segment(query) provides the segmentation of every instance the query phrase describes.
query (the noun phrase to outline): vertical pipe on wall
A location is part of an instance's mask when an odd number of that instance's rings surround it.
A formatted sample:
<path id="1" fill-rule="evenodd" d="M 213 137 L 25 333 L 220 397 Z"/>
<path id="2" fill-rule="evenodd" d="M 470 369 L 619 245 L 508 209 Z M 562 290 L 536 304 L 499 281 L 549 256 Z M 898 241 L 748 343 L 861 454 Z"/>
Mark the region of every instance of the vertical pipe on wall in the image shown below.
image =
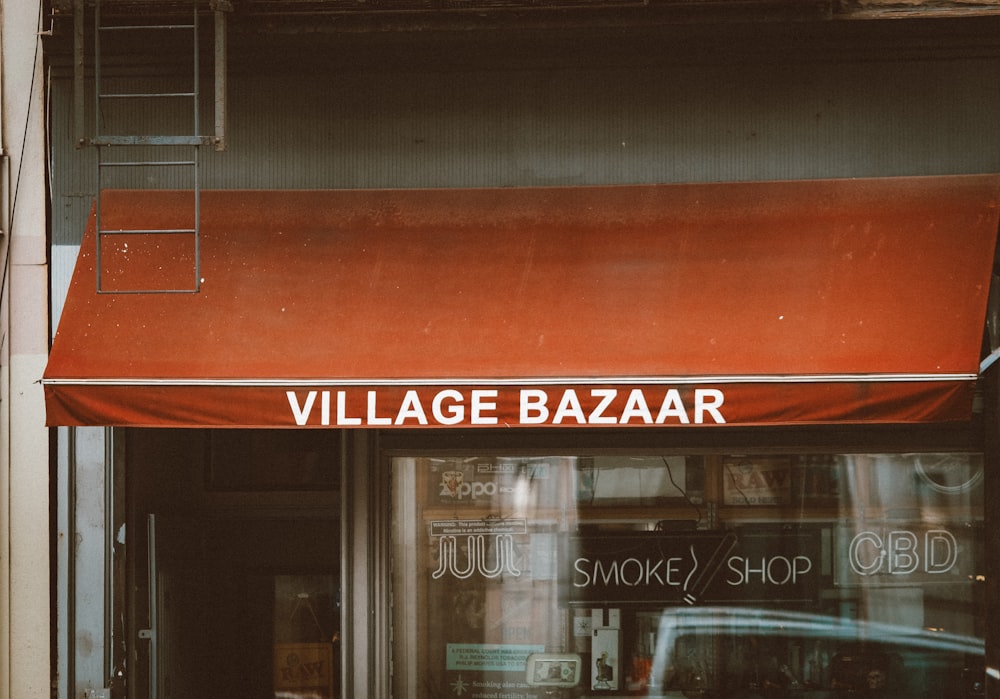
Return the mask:
<path id="1" fill-rule="evenodd" d="M 226 13 L 222 8 L 221 2 L 214 5 L 215 30 L 214 53 L 215 57 L 214 86 L 214 116 L 215 122 L 214 145 L 216 151 L 224 151 L 226 146 L 226 137 L 225 130 L 226 126 L 227 60 L 227 26 Z"/>
<path id="2" fill-rule="evenodd" d="M 78 149 L 86 144 L 84 111 L 85 105 L 84 91 L 85 69 L 84 0 L 74 0 L 73 7 L 74 36 L 73 83 L 73 135 Z"/>

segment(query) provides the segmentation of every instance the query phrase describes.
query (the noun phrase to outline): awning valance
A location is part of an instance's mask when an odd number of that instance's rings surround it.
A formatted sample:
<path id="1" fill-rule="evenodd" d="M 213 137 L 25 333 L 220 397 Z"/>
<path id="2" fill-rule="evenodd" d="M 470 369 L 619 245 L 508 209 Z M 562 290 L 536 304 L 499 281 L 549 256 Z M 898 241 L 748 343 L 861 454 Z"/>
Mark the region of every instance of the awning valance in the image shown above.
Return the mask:
<path id="1" fill-rule="evenodd" d="M 335 191 L 213 191 L 201 193 L 200 291 L 196 293 L 97 293 L 94 220 L 88 227 L 43 381 L 50 425 L 321 427 L 551 427 L 953 422 L 970 419 L 997 231 L 1000 178 L 991 175 L 754 183 L 507 189 Z M 102 289 L 113 291 L 169 287 L 193 270 L 193 250 L 183 236 L 102 236 Z M 103 230 L 131 230 L 190 225 L 191 192 L 119 191 L 102 194 Z"/>

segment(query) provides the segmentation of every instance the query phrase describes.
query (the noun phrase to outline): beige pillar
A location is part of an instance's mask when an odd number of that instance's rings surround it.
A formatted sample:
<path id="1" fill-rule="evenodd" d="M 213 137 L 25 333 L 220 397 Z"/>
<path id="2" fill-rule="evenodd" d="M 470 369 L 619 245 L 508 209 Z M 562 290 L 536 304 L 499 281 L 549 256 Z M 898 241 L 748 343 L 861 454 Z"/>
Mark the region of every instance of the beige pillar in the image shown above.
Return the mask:
<path id="1" fill-rule="evenodd" d="M 5 158 L 0 180 L 0 251 L 3 255 L 3 283 L 0 304 L 0 473 L 0 699 L 25 699 L 50 695 L 49 514 L 48 432 L 44 422 L 44 404 L 40 380 L 45 366 L 48 341 L 48 295 L 45 199 L 44 105 L 40 0 L 0 0 L 0 67 L 3 73 L 0 94 L 0 123 Z"/>

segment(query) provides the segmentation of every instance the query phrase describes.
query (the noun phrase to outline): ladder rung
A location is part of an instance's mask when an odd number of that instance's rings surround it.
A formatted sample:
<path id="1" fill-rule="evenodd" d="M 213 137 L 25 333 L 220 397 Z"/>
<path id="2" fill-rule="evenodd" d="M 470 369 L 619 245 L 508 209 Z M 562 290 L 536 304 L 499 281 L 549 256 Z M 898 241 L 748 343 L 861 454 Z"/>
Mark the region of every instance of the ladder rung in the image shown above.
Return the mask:
<path id="1" fill-rule="evenodd" d="M 144 289 L 110 290 L 97 289 L 97 293 L 103 295 L 118 295 L 131 294 L 135 295 L 144 294 L 192 294 L 199 293 L 200 289 L 197 285 L 191 288 L 185 289 L 154 289 L 156 288 Z"/>
<path id="2" fill-rule="evenodd" d="M 119 99 L 142 98 L 169 98 L 192 97 L 196 96 L 196 92 L 173 92 L 169 93 L 102 93 L 97 96 L 101 99 Z"/>
<path id="3" fill-rule="evenodd" d="M 123 135 L 99 135 L 89 140 L 89 144 L 97 146 L 136 145 L 141 146 L 145 145 L 152 146 L 196 146 L 207 145 L 211 142 L 211 138 L 206 136 L 145 136 Z"/>
<path id="4" fill-rule="evenodd" d="M 195 166 L 197 161 L 123 161 L 121 162 L 105 162 L 99 163 L 99 167 L 135 167 L 144 166 L 148 167 L 171 166 Z"/>
<path id="5" fill-rule="evenodd" d="M 99 26 L 97 30 L 104 31 L 117 31 L 140 30 L 165 30 L 192 29 L 196 28 L 194 24 L 171 24 L 169 25 L 107 25 Z"/>
<path id="6" fill-rule="evenodd" d="M 105 230 L 100 230 L 98 235 L 157 235 L 194 234 L 198 231 L 193 228 L 179 228 L 177 229 L 127 229 Z"/>

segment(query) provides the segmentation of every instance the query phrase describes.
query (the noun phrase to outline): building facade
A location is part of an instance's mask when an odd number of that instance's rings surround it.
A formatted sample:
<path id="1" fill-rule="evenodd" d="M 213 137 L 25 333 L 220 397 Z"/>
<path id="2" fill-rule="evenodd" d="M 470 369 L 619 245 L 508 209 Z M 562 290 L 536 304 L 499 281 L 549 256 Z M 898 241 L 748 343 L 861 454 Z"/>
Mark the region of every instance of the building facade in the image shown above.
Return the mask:
<path id="1" fill-rule="evenodd" d="M 44 5 L 5 40 L 4 127 L 13 187 L 5 296 L 9 443 L 5 629 L 10 697 L 35 696 L 42 680 L 56 697 L 281 696 L 766 696 L 996 696 L 995 470 L 997 459 L 994 263 L 1000 193 L 1000 152 L 992 128 L 1000 107 L 1000 49 L 993 5 L 737 3 L 187 3 L 104 0 Z M 9 149 L 21 127 L 39 143 L 24 156 Z M 49 359 L 36 334 L 52 329 Z"/>

